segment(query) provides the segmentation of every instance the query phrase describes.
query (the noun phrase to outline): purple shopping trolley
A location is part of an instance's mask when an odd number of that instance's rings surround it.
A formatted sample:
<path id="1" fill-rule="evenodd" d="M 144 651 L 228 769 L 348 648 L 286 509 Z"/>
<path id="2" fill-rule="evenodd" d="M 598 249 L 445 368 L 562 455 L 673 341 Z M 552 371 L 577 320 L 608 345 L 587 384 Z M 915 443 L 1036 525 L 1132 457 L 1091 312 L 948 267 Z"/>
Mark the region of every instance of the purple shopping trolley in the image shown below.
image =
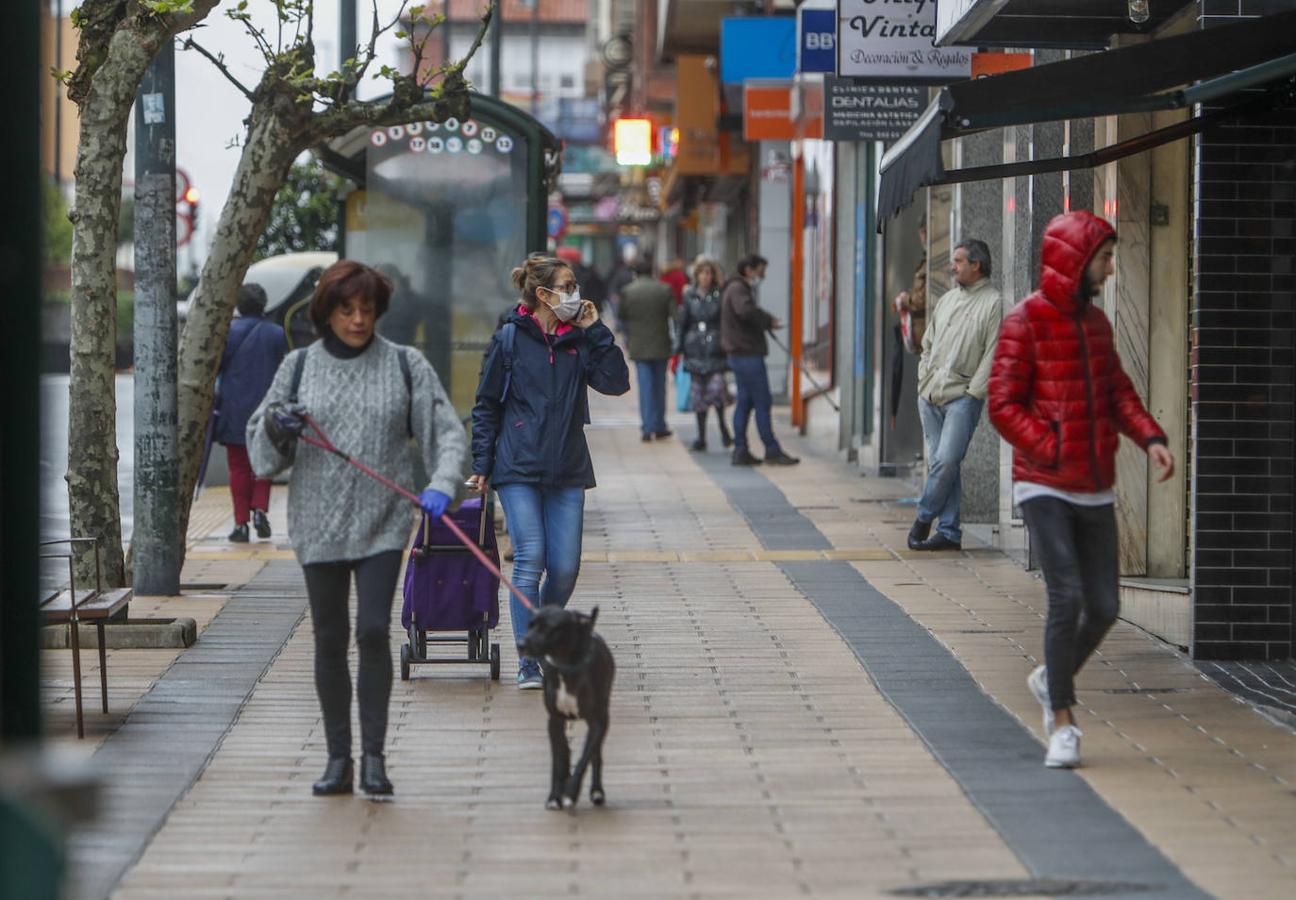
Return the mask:
<path id="1" fill-rule="evenodd" d="M 444 524 L 424 516 L 412 545 L 405 573 L 401 621 L 409 639 L 401 648 L 401 679 L 409 680 L 412 665 L 462 663 L 489 665 L 492 681 L 500 678 L 500 644 L 489 644 L 489 631 L 499 623 L 499 579 L 487 570 Z M 499 561 L 493 514 L 493 501 L 488 497 L 472 497 L 448 515 L 467 534 L 475 538 L 479 547 L 498 565 Z M 428 645 L 454 645 L 466 643 L 466 656 L 439 655 L 429 656 Z"/>

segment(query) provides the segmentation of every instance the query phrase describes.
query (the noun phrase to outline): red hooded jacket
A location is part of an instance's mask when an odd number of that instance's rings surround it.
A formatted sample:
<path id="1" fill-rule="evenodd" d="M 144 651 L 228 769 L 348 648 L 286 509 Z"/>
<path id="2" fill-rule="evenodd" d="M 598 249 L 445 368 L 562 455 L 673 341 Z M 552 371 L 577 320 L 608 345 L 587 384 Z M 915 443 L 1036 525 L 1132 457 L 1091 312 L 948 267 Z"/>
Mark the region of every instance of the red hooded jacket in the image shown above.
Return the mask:
<path id="1" fill-rule="evenodd" d="M 1040 289 L 1016 306 L 1003 320 L 989 383 L 988 402 L 990 422 L 1013 447 L 1013 479 L 1076 492 L 1096 492 L 1111 488 L 1115 481 L 1115 456 L 1121 432 L 1144 449 L 1153 442 L 1165 442 L 1165 435 L 1144 406 L 1120 363 L 1108 318 L 1081 293 L 1082 273 L 1102 245 L 1116 236 L 1110 224 L 1087 211 L 1060 214 L 1048 224 L 1042 243 Z"/>

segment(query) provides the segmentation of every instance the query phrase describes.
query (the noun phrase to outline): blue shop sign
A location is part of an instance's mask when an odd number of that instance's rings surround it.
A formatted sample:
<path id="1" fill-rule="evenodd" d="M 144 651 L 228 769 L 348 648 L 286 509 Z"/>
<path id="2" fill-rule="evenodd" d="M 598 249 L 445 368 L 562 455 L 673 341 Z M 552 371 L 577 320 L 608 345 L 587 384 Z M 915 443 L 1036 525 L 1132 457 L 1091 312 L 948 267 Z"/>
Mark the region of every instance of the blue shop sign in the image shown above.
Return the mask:
<path id="1" fill-rule="evenodd" d="M 739 84 L 748 79 L 788 79 L 796 72 L 797 58 L 797 23 L 793 17 L 734 17 L 722 19 L 720 57 L 721 81 L 725 84 Z"/>
<path id="2" fill-rule="evenodd" d="M 798 71 L 804 73 L 835 73 L 836 57 L 836 42 L 837 14 L 835 9 L 812 9 L 802 8 L 798 10 L 799 28 L 799 60 Z"/>

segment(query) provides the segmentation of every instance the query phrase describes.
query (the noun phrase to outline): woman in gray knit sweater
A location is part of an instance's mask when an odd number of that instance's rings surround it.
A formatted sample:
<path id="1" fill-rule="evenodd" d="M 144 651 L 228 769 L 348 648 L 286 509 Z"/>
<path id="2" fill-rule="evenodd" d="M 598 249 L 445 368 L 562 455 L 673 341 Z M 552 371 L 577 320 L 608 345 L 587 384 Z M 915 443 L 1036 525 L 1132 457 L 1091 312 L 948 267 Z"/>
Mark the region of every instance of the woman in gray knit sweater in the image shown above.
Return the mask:
<path id="1" fill-rule="evenodd" d="M 392 793 L 383 758 L 392 672 L 389 642 L 390 614 L 403 551 L 411 534 L 415 514 L 407 501 L 322 449 L 297 441 L 307 411 L 336 446 L 408 488 L 413 484 L 416 444 L 431 479 L 421 498 L 424 512 L 439 518 L 462 484 L 467 461 L 468 437 L 432 366 L 417 352 L 375 335 L 375 323 L 387 308 L 392 287 L 378 271 L 346 259 L 325 270 L 309 307 L 312 321 L 323 339 L 286 357 L 260 407 L 248 422 L 247 443 L 253 468 L 263 478 L 292 466 L 288 500 L 288 530 L 307 585 L 315 637 L 315 680 L 321 706 L 329 760 L 324 776 L 312 787 L 317 796 L 352 792 L 351 680 L 347 662 L 349 635 L 348 594 L 353 573 L 358 597 L 356 639 L 360 658 L 357 685 L 362 751 L 360 787 L 371 796 Z"/>

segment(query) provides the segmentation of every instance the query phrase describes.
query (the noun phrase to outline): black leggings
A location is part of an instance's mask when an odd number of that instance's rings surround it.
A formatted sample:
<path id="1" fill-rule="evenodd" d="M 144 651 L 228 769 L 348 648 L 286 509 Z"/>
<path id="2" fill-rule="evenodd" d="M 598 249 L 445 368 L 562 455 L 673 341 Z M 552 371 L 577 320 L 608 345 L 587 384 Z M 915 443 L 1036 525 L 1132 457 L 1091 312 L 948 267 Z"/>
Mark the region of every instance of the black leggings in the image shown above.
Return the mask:
<path id="1" fill-rule="evenodd" d="M 719 428 L 721 432 L 722 439 L 728 442 L 731 438 L 728 426 L 725 420 L 723 404 L 713 404 L 717 414 L 717 420 Z M 706 425 L 708 414 L 708 410 L 704 410 L 696 413 L 699 440 L 705 443 L 706 437 Z"/>
<path id="2" fill-rule="evenodd" d="M 350 706 L 352 689 L 347 657 L 349 638 L 348 596 L 354 571 L 357 597 L 356 640 L 360 656 L 357 685 L 362 751 L 366 754 L 382 755 L 385 741 L 392 676 L 390 644 L 390 614 L 401 563 L 401 551 L 389 551 L 359 560 L 303 565 L 314 629 L 315 649 L 315 680 L 324 722 L 329 758 L 350 757 L 352 750 Z"/>

